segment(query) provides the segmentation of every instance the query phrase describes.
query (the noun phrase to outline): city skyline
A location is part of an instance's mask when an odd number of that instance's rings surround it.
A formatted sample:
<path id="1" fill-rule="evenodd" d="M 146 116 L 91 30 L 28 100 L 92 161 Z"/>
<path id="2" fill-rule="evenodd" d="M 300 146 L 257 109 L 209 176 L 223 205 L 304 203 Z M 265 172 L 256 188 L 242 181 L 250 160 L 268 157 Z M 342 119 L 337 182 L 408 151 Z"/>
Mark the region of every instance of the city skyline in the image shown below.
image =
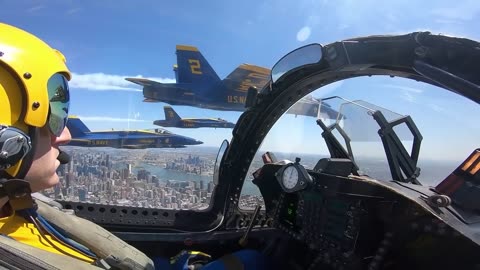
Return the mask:
<path id="1" fill-rule="evenodd" d="M 165 209 L 181 209 L 200 210 L 208 208 L 211 196 L 214 188 L 213 179 L 213 171 L 216 155 L 215 149 L 208 148 L 192 153 L 183 149 L 164 151 L 126 151 L 107 149 L 93 149 L 73 147 L 66 147 L 62 149 L 71 155 L 70 163 L 59 166 L 57 172 L 61 181 L 56 186 L 43 192 L 46 196 L 59 200 L 103 204 Z M 251 194 L 244 195 L 246 201 L 240 204 L 249 207 L 248 200 L 255 204 L 262 198 Z"/>

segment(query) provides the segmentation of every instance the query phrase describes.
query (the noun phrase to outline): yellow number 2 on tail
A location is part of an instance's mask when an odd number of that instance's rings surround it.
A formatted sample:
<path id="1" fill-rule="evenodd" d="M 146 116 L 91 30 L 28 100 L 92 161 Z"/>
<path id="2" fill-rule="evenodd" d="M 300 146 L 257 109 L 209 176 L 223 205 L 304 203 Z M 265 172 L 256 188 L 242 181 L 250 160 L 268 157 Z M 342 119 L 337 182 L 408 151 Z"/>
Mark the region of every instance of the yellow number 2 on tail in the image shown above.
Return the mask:
<path id="1" fill-rule="evenodd" d="M 199 60 L 193 59 L 189 59 L 188 62 L 189 62 L 192 74 L 202 74 L 201 69 L 200 63 Z"/>

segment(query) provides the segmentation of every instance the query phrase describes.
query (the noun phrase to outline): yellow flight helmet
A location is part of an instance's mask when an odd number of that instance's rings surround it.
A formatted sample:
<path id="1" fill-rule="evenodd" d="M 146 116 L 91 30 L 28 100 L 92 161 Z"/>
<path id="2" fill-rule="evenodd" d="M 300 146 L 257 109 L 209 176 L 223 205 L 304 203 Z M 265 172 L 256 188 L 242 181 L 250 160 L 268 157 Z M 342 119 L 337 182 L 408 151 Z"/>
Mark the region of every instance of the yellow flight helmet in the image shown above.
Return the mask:
<path id="1" fill-rule="evenodd" d="M 4 169 L 12 176 L 16 176 L 19 170 L 21 162 L 26 153 L 9 156 L 9 149 L 14 149 L 22 147 L 11 142 L 23 139 L 34 142 L 32 129 L 43 127 L 52 116 L 52 103 L 64 99 L 69 100 L 67 80 L 71 79 L 71 74 L 66 65 L 66 60 L 62 53 L 52 48 L 42 40 L 32 34 L 11 25 L 0 23 L 0 133 L 3 129 L 3 136 L 0 136 L 0 172 Z M 66 93 L 62 93 L 57 89 L 62 89 L 62 82 Z M 2 169 L 2 156 L 6 165 Z M 68 107 L 63 109 L 68 115 Z M 12 135 L 16 140 L 8 140 Z M 9 133 L 6 133 L 6 127 L 10 128 Z M 54 124 L 53 129 L 61 125 Z M 63 110 L 60 106 L 58 110 Z M 7 163 L 6 158 L 10 159 Z"/>

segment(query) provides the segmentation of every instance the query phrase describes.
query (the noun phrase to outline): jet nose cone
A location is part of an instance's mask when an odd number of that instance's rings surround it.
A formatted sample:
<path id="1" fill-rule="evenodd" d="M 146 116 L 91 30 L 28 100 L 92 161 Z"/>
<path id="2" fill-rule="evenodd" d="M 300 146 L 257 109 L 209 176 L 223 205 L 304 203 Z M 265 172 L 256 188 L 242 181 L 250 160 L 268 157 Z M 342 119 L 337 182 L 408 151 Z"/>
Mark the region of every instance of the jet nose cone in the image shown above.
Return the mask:
<path id="1" fill-rule="evenodd" d="M 203 142 L 199 140 L 197 140 L 193 138 L 187 137 L 183 137 L 183 144 L 186 145 L 196 145 L 203 144 Z"/>

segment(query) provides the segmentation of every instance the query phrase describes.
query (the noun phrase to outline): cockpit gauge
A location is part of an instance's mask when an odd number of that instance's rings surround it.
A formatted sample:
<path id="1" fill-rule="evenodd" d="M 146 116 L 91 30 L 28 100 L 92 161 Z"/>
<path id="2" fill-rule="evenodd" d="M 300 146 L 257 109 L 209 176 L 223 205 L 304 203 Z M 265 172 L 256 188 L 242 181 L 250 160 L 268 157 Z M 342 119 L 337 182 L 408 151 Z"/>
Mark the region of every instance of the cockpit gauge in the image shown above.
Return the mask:
<path id="1" fill-rule="evenodd" d="M 277 171 L 276 176 L 277 180 L 284 191 L 289 193 L 304 189 L 308 183 L 312 182 L 311 178 L 306 170 L 299 162 L 301 158 L 296 158 L 296 162 L 287 164 L 283 166 Z"/>
<path id="2" fill-rule="evenodd" d="M 296 167 L 294 166 L 287 166 L 283 172 L 282 179 L 283 186 L 288 189 L 292 189 L 298 184 L 299 178 L 298 171 Z"/>

